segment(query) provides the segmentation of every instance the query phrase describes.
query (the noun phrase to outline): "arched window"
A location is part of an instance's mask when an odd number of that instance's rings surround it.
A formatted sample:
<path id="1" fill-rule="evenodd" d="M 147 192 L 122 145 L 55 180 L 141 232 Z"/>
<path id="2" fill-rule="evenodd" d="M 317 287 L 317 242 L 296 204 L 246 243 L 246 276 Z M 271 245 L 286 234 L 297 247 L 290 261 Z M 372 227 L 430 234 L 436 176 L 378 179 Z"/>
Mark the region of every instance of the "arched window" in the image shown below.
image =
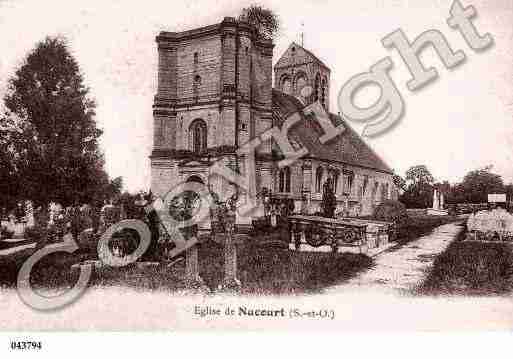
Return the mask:
<path id="1" fill-rule="evenodd" d="M 287 94 L 291 94 L 292 92 L 292 82 L 290 78 L 291 77 L 285 76 L 282 78 L 281 85 L 281 91 Z"/>
<path id="2" fill-rule="evenodd" d="M 316 101 L 320 100 L 320 95 L 321 79 L 319 74 L 317 74 L 315 80 L 314 97 L 314 101 Z"/>
<path id="3" fill-rule="evenodd" d="M 301 95 L 301 91 L 307 84 L 307 79 L 306 75 L 302 72 L 299 72 L 301 73 L 298 73 L 295 79 L 295 89 L 296 93 Z"/>
<path id="4" fill-rule="evenodd" d="M 339 178 L 339 171 L 336 169 L 330 169 L 329 168 L 328 177 L 331 181 L 332 188 L 334 193 L 336 194 L 337 193 Z"/>
<path id="5" fill-rule="evenodd" d="M 376 202 L 378 189 L 379 187 L 379 183 L 377 182 L 375 182 L 372 190 L 372 202 Z"/>
<path id="6" fill-rule="evenodd" d="M 207 147 L 207 127 L 204 121 L 200 119 L 197 119 L 192 122 L 189 128 L 189 140 L 191 152 L 192 151 L 196 153 L 201 153 L 205 151 Z"/>
<path id="7" fill-rule="evenodd" d="M 280 170 L 279 175 L 279 192 L 282 192 L 289 193 L 291 189 L 291 174 L 290 169 L 289 167 L 285 167 Z"/>
<path id="8" fill-rule="evenodd" d="M 382 183 L 381 186 L 380 201 L 383 202 L 386 198 L 386 188 L 384 183 Z"/>
<path id="9" fill-rule="evenodd" d="M 194 55 L 194 64 L 197 64 L 199 60 L 199 57 L 198 52 L 195 52 Z"/>
<path id="10" fill-rule="evenodd" d="M 336 195 L 338 189 L 339 175 L 339 171 L 335 170 L 333 173 L 332 178 L 333 190 Z"/>
<path id="11" fill-rule="evenodd" d="M 349 194 L 353 191 L 352 190 L 354 179 L 354 173 L 350 172 L 352 173 L 349 173 L 348 178 L 348 192 Z"/>
<path id="12" fill-rule="evenodd" d="M 323 170 L 323 168 L 319 166 L 316 171 L 316 175 L 315 190 L 317 193 L 321 193 L 322 189 Z"/>
<path id="13" fill-rule="evenodd" d="M 364 177 L 362 189 L 362 197 L 365 197 L 366 192 L 368 184 L 369 178 L 368 174 L 367 176 L 366 174 Z"/>

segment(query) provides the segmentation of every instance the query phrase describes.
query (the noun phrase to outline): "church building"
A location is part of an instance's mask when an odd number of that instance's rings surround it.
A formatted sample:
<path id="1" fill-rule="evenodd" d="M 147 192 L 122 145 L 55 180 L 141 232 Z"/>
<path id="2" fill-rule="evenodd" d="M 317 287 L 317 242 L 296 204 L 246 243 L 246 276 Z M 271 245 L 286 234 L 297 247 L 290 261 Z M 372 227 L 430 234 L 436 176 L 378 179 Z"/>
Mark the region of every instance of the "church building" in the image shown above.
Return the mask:
<path id="1" fill-rule="evenodd" d="M 309 51 L 293 42 L 273 67 L 273 45 L 271 41 L 261 39 L 249 24 L 226 17 L 221 23 L 183 32 L 161 32 L 156 39 L 158 46 L 158 87 L 153 106 L 154 128 L 154 144 L 151 159 L 152 192 L 161 197 L 178 184 L 187 181 L 202 182 L 222 197 L 233 192 L 233 185 L 223 178 L 208 175 L 210 167 L 216 160 L 241 173 L 254 172 L 250 176 L 255 182 L 257 192 L 265 187 L 276 196 L 294 199 L 296 212 L 312 214 L 319 211 L 324 183 L 331 177 L 337 201 L 337 213 L 349 216 L 370 215 L 376 205 L 386 199 L 397 199 L 397 191 L 393 183 L 393 171 L 340 116 L 330 113 L 330 68 Z M 281 127 L 287 117 L 298 112 L 303 120 L 289 130 L 289 138 L 294 148 L 306 147 L 308 153 L 286 167 L 279 168 L 278 163 L 283 157 L 274 140 L 265 141 L 256 150 L 256 162 L 254 168 L 246 169 L 244 158 L 235 151 L 242 145 L 275 126 Z M 315 116 L 305 116 L 302 111 L 306 106 L 318 101 L 326 111 L 334 126 L 343 126 L 344 132 L 322 145 L 319 139 L 324 133 Z"/>

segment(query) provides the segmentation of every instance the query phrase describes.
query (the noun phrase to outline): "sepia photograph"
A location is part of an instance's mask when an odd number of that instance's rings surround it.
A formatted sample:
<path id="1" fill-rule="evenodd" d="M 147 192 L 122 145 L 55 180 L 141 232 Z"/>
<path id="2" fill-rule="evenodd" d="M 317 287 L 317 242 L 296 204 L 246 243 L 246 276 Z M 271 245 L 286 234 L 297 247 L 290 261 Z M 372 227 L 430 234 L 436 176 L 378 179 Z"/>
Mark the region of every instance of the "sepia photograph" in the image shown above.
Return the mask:
<path id="1" fill-rule="evenodd" d="M 264 331 L 332 331 L 348 333 L 387 332 L 512 331 L 513 318 L 513 2 L 509 0 L 227 1 L 223 0 L 71 1 L 0 0 L 0 332 L 51 332 Z M 44 342 L 10 335 L 9 352 L 44 351 Z"/>

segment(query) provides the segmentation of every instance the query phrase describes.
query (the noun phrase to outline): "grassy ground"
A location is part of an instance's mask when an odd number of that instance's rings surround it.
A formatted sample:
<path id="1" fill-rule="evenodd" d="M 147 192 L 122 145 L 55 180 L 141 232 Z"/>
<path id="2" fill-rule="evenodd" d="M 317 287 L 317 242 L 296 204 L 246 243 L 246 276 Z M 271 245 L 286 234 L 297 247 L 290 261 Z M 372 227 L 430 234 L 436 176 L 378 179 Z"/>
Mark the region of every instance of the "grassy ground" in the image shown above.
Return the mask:
<path id="1" fill-rule="evenodd" d="M 417 216 L 411 216 L 406 220 L 405 224 L 398 229 L 396 241 L 399 245 L 403 245 L 415 240 L 424 235 L 428 234 L 436 228 L 444 224 L 460 221 L 463 221 L 456 216 L 442 216 L 422 215 Z"/>
<path id="2" fill-rule="evenodd" d="M 345 253 L 315 253 L 290 251 L 278 244 L 288 236 L 285 231 L 276 230 L 269 236 L 257 236 L 249 243 L 240 246 L 238 252 L 238 276 L 242 283 L 242 292 L 248 294 L 286 294 L 318 292 L 331 285 L 339 284 L 372 266 L 372 259 L 364 255 Z M 162 289 L 173 290 L 184 288 L 184 262 L 170 267 L 163 265 L 142 269 L 134 265 L 121 268 L 107 268 L 94 272 L 89 285 L 119 285 L 142 289 Z M 78 271 L 71 271 L 71 266 L 87 259 L 94 259 L 94 255 L 80 250 L 72 254 L 56 253 L 43 258 L 33 269 L 32 283 L 37 287 L 65 287 L 74 285 L 78 277 Z M 221 282 L 223 274 L 223 247 L 212 241 L 199 245 L 200 273 L 209 288 L 216 289 Z M 416 239 L 420 236 L 428 233 L 438 226 L 457 219 L 453 217 L 420 216 L 411 218 L 399 232 L 397 243 L 401 245 Z M 15 287 L 17 273 L 22 264 L 34 250 L 26 250 L 8 257 L 0 257 L 0 286 Z"/>
<path id="3" fill-rule="evenodd" d="M 1 241 L 0 239 L 0 250 L 4 250 L 16 247 L 33 243 L 33 241 L 29 240 L 25 240 L 18 242 L 14 242 L 16 243 Z"/>
<path id="4" fill-rule="evenodd" d="M 238 274 L 242 284 L 241 291 L 246 294 L 293 294 L 317 292 L 329 286 L 343 282 L 372 265 L 372 259 L 364 255 L 356 254 L 307 253 L 291 251 L 278 246 L 265 246 L 245 244 L 240 246 L 238 252 Z M 176 290 L 184 288 L 184 261 L 170 267 L 164 264 L 155 267 L 141 268 L 133 265 L 122 268 L 106 268 L 94 272 L 89 285 L 110 286 L 125 286 L 143 290 L 152 289 Z M 36 288 L 64 288 L 73 286 L 78 278 L 78 270 L 72 271 L 70 266 L 91 258 L 90 254 L 82 252 L 73 254 L 55 253 L 44 258 L 36 264 L 32 272 L 31 281 Z M 199 246 L 200 274 L 209 288 L 216 289 L 223 279 L 223 249 L 221 245 L 211 241 Z M 27 250 L 8 257 L 0 257 L 0 267 L 2 271 L 0 278 L 0 285 L 4 287 L 15 287 L 17 274 L 23 263 L 34 250 Z"/>
<path id="5" fill-rule="evenodd" d="M 501 295 L 511 293 L 513 289 L 513 244 L 502 242 L 490 242 L 464 241 L 465 235 L 464 230 L 457 239 L 435 260 L 432 268 L 426 279 L 418 289 L 418 294 L 429 295 Z"/>

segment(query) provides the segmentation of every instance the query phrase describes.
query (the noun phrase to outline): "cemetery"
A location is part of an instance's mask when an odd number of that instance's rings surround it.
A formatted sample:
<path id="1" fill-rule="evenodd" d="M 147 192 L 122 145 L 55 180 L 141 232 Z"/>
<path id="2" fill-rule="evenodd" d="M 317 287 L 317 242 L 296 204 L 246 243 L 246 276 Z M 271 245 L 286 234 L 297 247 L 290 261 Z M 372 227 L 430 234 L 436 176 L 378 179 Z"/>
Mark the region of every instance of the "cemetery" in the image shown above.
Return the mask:
<path id="1" fill-rule="evenodd" d="M 382 251 L 398 246 L 410 228 L 398 226 L 403 220 L 345 217 L 341 215 L 329 218 L 318 215 L 307 215 L 296 212 L 293 205 L 280 197 L 267 199 L 266 215 L 255 220 L 251 228 L 237 225 L 235 212 L 236 196 L 225 202 L 216 201 L 210 210 L 209 227 L 194 225 L 181 229 L 178 237 L 154 213 L 162 204 L 157 201 L 151 202 L 151 196 L 141 196 L 132 209 L 107 203 L 98 211 L 87 205 L 66 209 L 53 205 L 47 215 L 39 210 L 34 211 L 33 227 L 27 227 L 27 232 L 37 244 L 36 250 L 53 243 L 74 239 L 80 248 L 71 255 L 55 253 L 43 258 L 33 269 L 34 281 L 41 286 L 72 286 L 76 283 L 80 267 L 91 264 L 94 272 L 89 285 L 133 286 L 139 288 L 208 293 L 230 291 L 252 294 L 286 294 L 316 291 L 344 281 L 372 266 L 372 257 Z M 143 220 L 149 227 L 151 240 L 147 251 L 133 263 L 127 260 L 142 241 L 138 232 L 132 228 L 113 230 L 116 223 L 122 223 L 130 218 Z M 3 279 L 7 286 L 15 280 L 16 270 L 35 250 L 31 249 L 1 260 L 3 268 L 10 267 L 12 272 Z M 176 210 L 177 218 L 186 219 L 196 206 L 192 197 L 192 203 L 183 200 Z M 126 264 L 115 267 L 109 265 L 108 255 Z M 425 230 L 429 230 L 442 223 L 430 216 L 431 220 Z M 100 245 L 102 235 L 109 232 L 106 245 Z M 424 220 L 416 219 L 419 229 Z"/>

